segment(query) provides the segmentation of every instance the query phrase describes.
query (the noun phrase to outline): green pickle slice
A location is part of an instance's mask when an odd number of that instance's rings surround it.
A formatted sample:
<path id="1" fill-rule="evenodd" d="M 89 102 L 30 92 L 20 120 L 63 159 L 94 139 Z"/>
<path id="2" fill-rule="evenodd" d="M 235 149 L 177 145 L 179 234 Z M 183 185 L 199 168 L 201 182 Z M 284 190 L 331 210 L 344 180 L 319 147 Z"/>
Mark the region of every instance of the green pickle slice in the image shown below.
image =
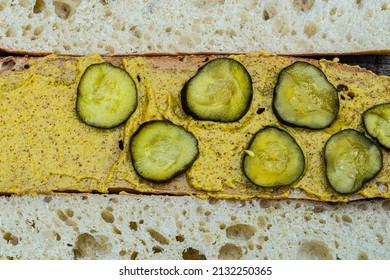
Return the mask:
<path id="1" fill-rule="evenodd" d="M 274 90 L 273 103 L 274 112 L 281 121 L 289 125 L 309 128 L 312 129 L 321 129 L 329 126 L 337 116 L 339 109 L 339 102 L 337 90 L 327 79 L 324 73 L 317 67 L 306 62 L 295 62 L 281 71 L 278 77 L 277 83 Z"/>
<path id="2" fill-rule="evenodd" d="M 118 126 L 126 121 L 133 113 L 136 109 L 137 105 L 137 90 L 135 82 L 126 71 L 109 63 L 103 63 L 93 64 L 88 67 L 83 74 L 80 80 L 77 91 L 76 112 L 82 121 L 91 126 L 102 128 L 112 128 Z"/>
<path id="3" fill-rule="evenodd" d="M 244 66 L 239 62 L 230 58 L 219 58 L 211 61 L 202 66 L 198 71 L 184 86 L 181 92 L 182 107 L 185 113 L 196 119 L 203 120 L 207 120 L 221 122 L 231 122 L 236 121 L 243 117 L 248 110 L 252 99 L 252 83 L 250 75 Z"/>
<path id="4" fill-rule="evenodd" d="M 302 150 L 293 137 L 289 133 L 279 128 L 270 126 L 262 129 L 255 134 L 245 152 L 243 159 L 243 167 L 244 173 L 251 182 L 260 187 L 276 187 L 290 185 L 299 179 L 305 171 L 305 158 Z"/>
<path id="5" fill-rule="evenodd" d="M 337 192 L 343 194 L 350 194 L 358 191 L 363 187 L 364 183 L 372 179 L 378 174 L 382 167 L 382 153 L 379 147 L 373 142 L 361 133 L 352 129 L 345 129 L 331 136 L 326 143 L 324 151 L 325 157 L 325 166 L 327 179 L 331 187 Z"/>
<path id="6" fill-rule="evenodd" d="M 133 135 L 130 141 L 130 153 L 133 166 L 137 174 L 143 179 L 154 182 L 165 182 L 172 179 L 189 168 L 196 159 L 198 155 L 198 142 L 192 133 L 188 132 L 182 127 L 174 124 L 169 121 L 150 121 L 141 125 Z"/>
<path id="7" fill-rule="evenodd" d="M 380 144 L 389 149 L 390 149 L 390 103 L 382 103 L 384 104 L 379 104 L 369 109 L 363 113 L 363 120 L 366 130 L 370 136 L 378 140 Z"/>

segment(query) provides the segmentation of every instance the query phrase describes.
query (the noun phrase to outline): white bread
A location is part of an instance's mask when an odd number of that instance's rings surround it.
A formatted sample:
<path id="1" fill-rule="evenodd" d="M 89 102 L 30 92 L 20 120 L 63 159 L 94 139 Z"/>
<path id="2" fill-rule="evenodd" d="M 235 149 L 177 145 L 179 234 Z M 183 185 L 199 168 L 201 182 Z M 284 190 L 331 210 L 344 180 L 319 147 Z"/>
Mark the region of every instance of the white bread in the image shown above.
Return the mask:
<path id="1" fill-rule="evenodd" d="M 10 1 L 0 0 L 0 50 L 18 53 L 31 53 L 40 55 L 54 52 L 62 54 L 83 55 L 94 53 L 117 55 L 155 53 L 176 53 L 213 52 L 232 53 L 265 50 L 271 53 L 286 54 L 334 54 L 357 53 L 390 53 L 390 0 L 373 1 L 351 0 L 253 0 L 249 1 L 221 0 L 206 1 L 202 0 L 181 1 L 173 0 L 134 0 L 130 1 L 120 0 L 16 0 Z"/>
<path id="2" fill-rule="evenodd" d="M 273 201 L 269 200 L 251 200 L 247 201 L 227 200 L 202 200 L 193 197 L 109 195 L 86 194 L 82 195 L 20 196 L 0 197 L 0 259 L 7 259 L 173 259 L 351 259 L 390 259 L 390 200 L 365 201 L 337 204 L 292 200 Z"/>

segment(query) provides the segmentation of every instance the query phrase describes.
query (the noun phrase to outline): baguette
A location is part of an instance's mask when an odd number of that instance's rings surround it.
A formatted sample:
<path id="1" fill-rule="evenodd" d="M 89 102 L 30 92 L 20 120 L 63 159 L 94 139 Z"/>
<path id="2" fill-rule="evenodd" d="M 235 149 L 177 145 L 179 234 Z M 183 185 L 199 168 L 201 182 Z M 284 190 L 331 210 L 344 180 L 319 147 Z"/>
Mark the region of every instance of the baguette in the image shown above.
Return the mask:
<path id="1" fill-rule="evenodd" d="M 129 195 L 114 195 L 82 194 L 84 195 L 69 195 L 7 196 L 0 197 L 0 259 L 132 259 L 139 260 L 162 259 L 168 260 L 195 259 L 243 259 L 286 260 L 307 259 L 388 260 L 390 256 L 390 231 L 389 200 L 363 201 L 351 202 L 347 204 L 333 204 L 295 200 L 263 200 L 253 199 L 248 201 L 228 200 L 203 200 L 192 197 Z"/>
<path id="2" fill-rule="evenodd" d="M 364 53 L 390 54 L 390 2 L 386 0 L 379 1 L 333 0 L 322 1 L 318 0 L 239 1 L 225 0 L 202 1 L 198 0 L 184 1 L 154 0 L 156 1 L 68 0 L 52 1 L 46 0 L 0 1 L 0 49 L 7 52 L 40 55 L 52 53 L 74 55 L 85 55 L 96 53 L 103 55 L 120 55 L 158 53 L 242 53 L 263 50 L 271 53 L 297 55 Z"/>
<path id="3" fill-rule="evenodd" d="M 390 84 L 389 77 L 376 75 L 366 70 L 341 64 L 334 61 L 307 59 L 253 53 L 244 55 L 234 55 L 229 57 L 242 62 L 253 77 L 254 95 L 250 109 L 240 121 L 224 124 L 193 120 L 184 113 L 178 101 L 181 88 L 205 61 L 221 56 L 199 55 L 185 56 L 127 57 L 103 58 L 98 55 L 82 57 L 58 57 L 54 55 L 41 58 L 4 58 L 0 64 L 10 69 L 0 72 L 1 105 L 5 110 L 0 118 L 5 125 L 2 138 L 3 146 L 8 148 L 2 151 L 0 186 L 3 193 L 29 194 L 59 192 L 93 192 L 108 193 L 124 191 L 147 194 L 195 195 L 202 197 L 250 199 L 254 197 L 275 199 L 286 198 L 299 198 L 328 201 L 345 201 L 378 197 L 389 198 L 389 151 L 383 148 L 383 169 L 373 180 L 369 181 L 361 191 L 348 195 L 341 195 L 331 190 L 326 181 L 323 163 L 323 147 L 330 135 L 348 127 L 364 132 L 360 115 L 375 104 L 386 102 Z M 340 88 L 341 110 L 337 119 L 329 128 L 315 131 L 296 128 L 281 124 L 271 110 L 272 94 L 278 74 L 282 68 L 296 61 L 307 61 L 322 68 L 331 83 Z M 199 139 L 200 155 L 188 172 L 165 184 L 152 183 L 141 179 L 135 172 L 129 160 L 129 139 L 140 124 L 153 120 L 168 120 L 185 127 Z M 76 88 L 82 74 L 90 64 L 107 61 L 117 65 L 122 64 L 136 82 L 140 101 L 137 110 L 125 125 L 109 130 L 100 130 L 86 125 L 80 121 L 75 113 Z M 302 146 L 308 163 L 304 176 L 294 185 L 272 189 L 256 187 L 245 178 L 241 170 L 241 157 L 246 145 L 257 130 L 268 125 L 278 126 L 289 131 Z M 259 114 L 258 108 L 265 108 Z M 122 141 L 122 147 L 117 144 Z"/>

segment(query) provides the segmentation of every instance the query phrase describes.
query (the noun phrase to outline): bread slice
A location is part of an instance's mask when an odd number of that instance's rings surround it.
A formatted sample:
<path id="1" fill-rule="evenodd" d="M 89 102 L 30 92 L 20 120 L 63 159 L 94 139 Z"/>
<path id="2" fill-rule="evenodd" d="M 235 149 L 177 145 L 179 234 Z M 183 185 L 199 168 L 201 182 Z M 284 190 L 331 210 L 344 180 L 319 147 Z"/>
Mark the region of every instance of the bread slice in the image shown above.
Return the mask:
<path id="1" fill-rule="evenodd" d="M 30 0 L 4 1 L 0 2 L 0 49 L 10 52 L 40 55 L 52 53 L 78 55 L 97 53 L 108 55 L 120 55 L 154 53 L 203 53 L 207 52 L 228 53 L 242 53 L 261 50 L 281 54 L 322 54 L 369 53 L 390 53 L 390 2 L 386 0 L 377 1 L 335 0 L 259 0 L 242 1 L 220 0 L 205 1 L 197 0 L 186 1 L 158 0 L 149 1 L 139 0 L 128 1 L 120 0 Z"/>
<path id="2" fill-rule="evenodd" d="M 5 193 L 29 194 L 59 192 L 86 192 L 115 193 L 122 191 L 147 194 L 195 195 L 203 197 L 248 199 L 253 197 L 277 199 L 284 198 L 300 198 L 329 201 L 346 201 L 377 197 L 390 198 L 389 152 L 383 149 L 383 168 L 376 178 L 367 183 L 359 193 L 348 195 L 340 195 L 331 190 L 326 181 L 323 163 L 323 147 L 330 135 L 342 129 L 351 128 L 364 132 L 360 115 L 368 108 L 376 104 L 388 101 L 389 77 L 376 75 L 366 70 L 341 64 L 334 61 L 307 59 L 250 53 L 251 54 L 230 56 L 243 64 L 252 76 L 254 94 L 250 109 L 240 121 L 228 124 L 205 122 L 193 120 L 183 112 L 180 103 L 180 91 L 184 84 L 205 62 L 219 56 L 201 55 L 182 56 L 128 57 L 102 57 L 97 55 L 81 57 L 50 56 L 39 58 L 9 57 L 1 60 L 0 64 L 5 70 L 0 73 L 0 106 L 4 109 L 0 119 L 3 123 L 1 142 L 3 149 L 0 164 L 0 192 Z M 328 79 L 339 91 L 341 108 L 338 117 L 331 127 L 316 131 L 298 129 L 281 124 L 272 112 L 272 94 L 279 71 L 284 67 L 298 60 L 307 61 L 323 69 Z M 169 120 L 184 127 L 195 134 L 199 142 L 200 155 L 188 172 L 165 184 L 157 184 L 144 181 L 137 176 L 129 159 L 129 139 L 140 125 L 148 120 Z M 111 130 L 99 130 L 88 126 L 81 122 L 75 112 L 75 101 L 78 82 L 87 65 L 107 61 L 124 67 L 136 82 L 139 93 L 139 104 L 137 110 L 125 125 Z M 288 130 L 301 145 L 308 163 L 304 176 L 293 186 L 271 189 L 254 187 L 242 173 L 241 164 L 242 153 L 253 135 L 262 127 L 272 125 Z"/>
<path id="3" fill-rule="evenodd" d="M 0 197 L 0 259 L 135 259 L 139 260 L 160 259 L 176 260 L 185 259 L 285 259 L 289 260 L 302 259 L 346 259 L 350 260 L 367 259 L 373 260 L 390 258 L 390 200 L 384 200 L 353 202 L 346 204 L 338 204 L 293 200 L 283 200 L 279 201 L 254 199 L 246 201 L 228 200 L 203 200 L 192 197 L 129 195 L 108 195 L 87 194 L 83 195 L 58 195 L 18 196 Z"/>

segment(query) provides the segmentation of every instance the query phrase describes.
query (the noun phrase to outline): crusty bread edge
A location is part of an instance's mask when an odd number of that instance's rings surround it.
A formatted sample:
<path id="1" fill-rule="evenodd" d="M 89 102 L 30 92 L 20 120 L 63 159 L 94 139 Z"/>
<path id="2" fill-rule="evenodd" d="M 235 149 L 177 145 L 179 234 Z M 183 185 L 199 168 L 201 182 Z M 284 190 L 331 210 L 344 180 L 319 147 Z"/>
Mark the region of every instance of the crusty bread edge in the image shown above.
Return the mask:
<path id="1" fill-rule="evenodd" d="M 321 56 L 333 56 L 356 55 L 390 55 L 390 49 L 380 49 L 378 50 L 371 50 L 351 52 L 330 52 L 322 53 L 318 52 L 302 53 L 299 52 L 295 53 L 269 53 L 275 55 L 304 57 Z M 174 53 L 170 52 L 159 52 L 137 53 L 133 53 L 129 52 L 129 53 L 120 54 L 100 53 L 101 56 L 109 57 L 138 56 L 162 56 L 169 55 L 167 56 L 188 55 L 221 55 L 240 54 L 244 54 L 244 52 L 230 53 L 232 52 L 178 52 Z M 85 56 L 86 54 L 70 54 L 51 52 L 45 52 L 21 50 L 13 50 L 2 48 L 0 46 L 0 56 L 15 55 L 20 55 L 35 56 L 39 57 L 46 56 L 52 54 L 67 56 Z M 268 52 L 265 49 L 264 52 Z"/>

